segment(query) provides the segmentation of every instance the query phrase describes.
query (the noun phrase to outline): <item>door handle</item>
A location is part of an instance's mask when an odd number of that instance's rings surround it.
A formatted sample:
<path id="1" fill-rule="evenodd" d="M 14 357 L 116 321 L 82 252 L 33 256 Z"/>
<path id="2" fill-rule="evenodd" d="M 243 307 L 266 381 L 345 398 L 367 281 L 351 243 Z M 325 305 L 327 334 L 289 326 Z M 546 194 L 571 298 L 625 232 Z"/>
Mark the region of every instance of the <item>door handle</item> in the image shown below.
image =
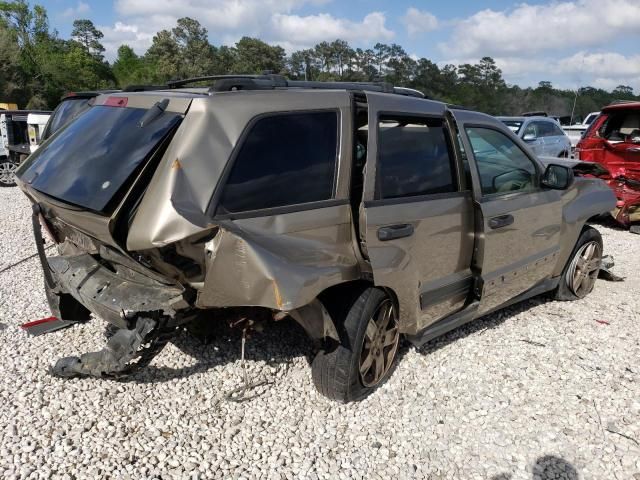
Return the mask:
<path id="1" fill-rule="evenodd" d="M 411 236 L 414 232 L 414 227 L 410 224 L 400 224 L 379 228 L 377 234 L 378 240 L 383 241 L 387 241 Z"/>
<path id="2" fill-rule="evenodd" d="M 507 215 L 503 215 L 491 218 L 489 221 L 489 227 L 492 229 L 496 229 L 508 226 L 514 223 L 514 217 L 508 213 Z"/>

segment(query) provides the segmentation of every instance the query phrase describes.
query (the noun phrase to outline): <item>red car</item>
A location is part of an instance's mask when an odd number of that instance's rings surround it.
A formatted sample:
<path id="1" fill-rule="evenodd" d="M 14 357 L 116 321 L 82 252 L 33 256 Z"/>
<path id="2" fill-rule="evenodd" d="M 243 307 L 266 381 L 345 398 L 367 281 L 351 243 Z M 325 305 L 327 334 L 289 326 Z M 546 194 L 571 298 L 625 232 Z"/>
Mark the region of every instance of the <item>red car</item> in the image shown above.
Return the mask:
<path id="1" fill-rule="evenodd" d="M 640 102 L 619 102 L 603 108 L 600 115 L 591 125 L 577 145 L 576 150 L 577 158 L 583 161 L 597 162 L 607 169 L 608 174 L 602 176 L 614 191 L 618 200 L 616 208 L 612 213 L 615 219 L 621 224 L 627 226 L 631 223 L 640 221 Z"/>

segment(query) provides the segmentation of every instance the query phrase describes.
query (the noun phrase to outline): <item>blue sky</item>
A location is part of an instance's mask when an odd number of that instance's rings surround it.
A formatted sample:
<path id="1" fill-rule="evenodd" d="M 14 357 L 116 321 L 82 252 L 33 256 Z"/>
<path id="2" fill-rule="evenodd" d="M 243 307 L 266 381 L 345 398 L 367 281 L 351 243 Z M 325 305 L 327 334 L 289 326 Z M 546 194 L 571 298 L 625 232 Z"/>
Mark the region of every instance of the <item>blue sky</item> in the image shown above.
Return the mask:
<path id="1" fill-rule="evenodd" d="M 270 43 L 281 45 L 290 51 L 311 46 L 323 40 L 345 39 L 355 46 L 369 47 L 377 42 L 401 44 L 411 55 L 430 58 L 438 64 L 476 62 L 485 55 L 495 58 L 508 82 L 526 86 L 545 80 L 551 81 L 557 86 L 567 88 L 589 85 L 610 89 L 620 84 L 630 85 L 640 92 L 640 0 L 530 0 L 526 1 L 490 0 L 481 2 L 470 0 L 397 0 L 393 1 L 367 0 L 42 0 L 38 2 L 47 8 L 51 24 L 63 36 L 68 37 L 74 18 L 89 18 L 104 32 L 108 58 L 112 59 L 119 44 L 127 43 L 141 54 L 147 49 L 155 32 L 173 26 L 177 18 L 184 16 L 195 18 L 208 28 L 212 44 L 232 44 L 244 35 L 256 36 Z"/>

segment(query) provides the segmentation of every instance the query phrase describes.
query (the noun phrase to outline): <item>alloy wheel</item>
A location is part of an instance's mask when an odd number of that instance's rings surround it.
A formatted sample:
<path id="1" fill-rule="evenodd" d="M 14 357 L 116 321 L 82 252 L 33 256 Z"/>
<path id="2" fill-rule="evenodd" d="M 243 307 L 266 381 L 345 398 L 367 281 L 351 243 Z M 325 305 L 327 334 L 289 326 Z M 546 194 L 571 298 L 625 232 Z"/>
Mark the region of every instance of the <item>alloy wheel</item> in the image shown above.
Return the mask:
<path id="1" fill-rule="evenodd" d="M 380 303 L 373 316 L 368 321 L 364 337 L 359 367 L 361 379 L 364 386 L 372 387 L 381 382 L 393 364 L 399 343 L 399 329 L 394 307 L 389 298 Z"/>
<path id="2" fill-rule="evenodd" d="M 0 183 L 7 185 L 15 185 L 15 172 L 17 168 L 17 165 L 8 161 L 0 163 Z"/>
<path id="3" fill-rule="evenodd" d="M 566 278 L 569 289 L 579 298 L 583 298 L 592 291 L 598 276 L 602 258 L 602 250 L 601 246 L 598 242 L 592 241 L 583 245 L 576 254 L 570 266 L 570 269 Z"/>

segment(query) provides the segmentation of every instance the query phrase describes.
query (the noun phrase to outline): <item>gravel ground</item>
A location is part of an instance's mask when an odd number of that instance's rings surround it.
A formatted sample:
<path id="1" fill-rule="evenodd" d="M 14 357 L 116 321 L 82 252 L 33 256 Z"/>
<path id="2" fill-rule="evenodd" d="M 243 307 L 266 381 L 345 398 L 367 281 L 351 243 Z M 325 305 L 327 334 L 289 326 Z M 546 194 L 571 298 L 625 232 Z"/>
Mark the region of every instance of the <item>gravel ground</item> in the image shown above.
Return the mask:
<path id="1" fill-rule="evenodd" d="M 616 273 L 628 277 L 622 284 L 599 281 L 593 294 L 581 302 L 561 303 L 536 299 L 469 324 L 418 350 L 404 345 L 398 366 L 390 380 L 372 396 L 359 404 L 339 405 L 322 398 L 313 388 L 307 354 L 311 347 L 297 326 L 287 321 L 272 325 L 247 343 L 250 378 L 270 380 L 249 402 L 235 403 L 225 400 L 225 394 L 240 384 L 239 340 L 227 332 L 206 346 L 184 333 L 168 346 L 145 371 L 126 382 L 89 379 L 60 380 L 46 373 L 58 357 L 101 348 L 104 325 L 98 321 L 32 339 L 18 328 L 21 323 L 48 315 L 36 256 L 0 274 L 0 402 L 0 478 L 305 478 L 556 479 L 640 479 L 640 338 L 637 313 L 640 307 L 640 236 L 601 226 L 606 252 L 617 256 Z M 0 271 L 35 252 L 30 230 L 29 207 L 18 189 L 0 189 Z"/>

